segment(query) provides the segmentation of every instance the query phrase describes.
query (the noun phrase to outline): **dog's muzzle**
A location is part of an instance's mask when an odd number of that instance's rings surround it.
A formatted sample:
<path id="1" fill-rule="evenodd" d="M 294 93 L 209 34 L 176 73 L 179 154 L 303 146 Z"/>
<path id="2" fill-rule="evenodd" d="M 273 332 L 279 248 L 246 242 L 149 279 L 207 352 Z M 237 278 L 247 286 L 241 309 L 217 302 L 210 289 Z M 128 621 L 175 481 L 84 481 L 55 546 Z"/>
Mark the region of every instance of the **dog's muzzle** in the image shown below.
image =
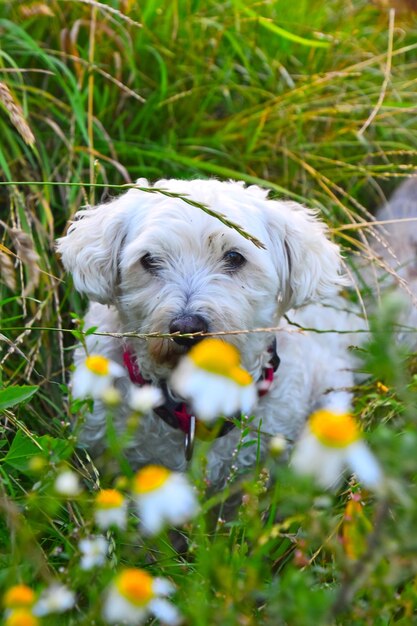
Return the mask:
<path id="1" fill-rule="evenodd" d="M 197 333 L 208 333 L 208 323 L 201 315 L 195 314 L 184 314 L 173 319 L 170 324 L 169 331 L 173 334 L 178 333 L 181 335 L 187 335 Z M 172 339 L 179 345 L 190 347 L 202 340 L 203 336 L 186 337 L 178 336 Z"/>

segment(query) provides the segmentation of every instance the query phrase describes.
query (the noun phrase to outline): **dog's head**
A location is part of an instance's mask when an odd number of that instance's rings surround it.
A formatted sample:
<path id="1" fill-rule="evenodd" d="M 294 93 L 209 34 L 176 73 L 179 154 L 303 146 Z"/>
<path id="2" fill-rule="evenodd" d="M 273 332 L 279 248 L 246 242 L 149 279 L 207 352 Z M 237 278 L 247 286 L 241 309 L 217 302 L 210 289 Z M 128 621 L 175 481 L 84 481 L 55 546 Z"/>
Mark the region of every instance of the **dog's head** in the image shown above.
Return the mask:
<path id="1" fill-rule="evenodd" d="M 111 202 L 78 213 L 66 236 L 57 241 L 65 268 L 73 274 L 75 287 L 95 301 L 117 306 L 126 331 L 145 333 L 184 333 L 247 330 L 274 326 L 287 310 L 334 294 L 341 283 L 339 248 L 327 238 L 325 225 L 311 211 L 296 203 L 267 199 L 267 192 L 256 186 L 245 187 L 243 183 L 202 180 L 185 181 L 161 180 L 154 187 L 186 196 L 222 214 L 262 242 L 265 247 L 260 248 L 218 219 L 176 197 L 168 197 L 151 189 L 146 180 L 140 179 L 137 186 L 150 188 L 150 192 L 133 189 Z M 149 361 L 170 368 L 191 342 L 155 339 L 147 343 Z M 245 362 L 245 355 L 260 353 L 269 340 L 261 333 L 230 335 L 226 338 L 241 350 L 245 365 L 251 370 L 252 363 Z"/>

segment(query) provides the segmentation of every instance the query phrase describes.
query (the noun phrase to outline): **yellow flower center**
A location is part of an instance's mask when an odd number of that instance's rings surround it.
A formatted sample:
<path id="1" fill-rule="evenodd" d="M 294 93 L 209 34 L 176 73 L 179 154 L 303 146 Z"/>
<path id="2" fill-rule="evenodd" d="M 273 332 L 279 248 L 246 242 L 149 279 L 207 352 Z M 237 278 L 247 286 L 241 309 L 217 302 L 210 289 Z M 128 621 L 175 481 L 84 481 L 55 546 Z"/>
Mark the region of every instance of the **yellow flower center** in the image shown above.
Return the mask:
<path id="1" fill-rule="evenodd" d="M 356 422 L 350 414 L 346 413 L 337 413 L 325 409 L 321 409 L 312 414 L 309 421 L 310 429 L 320 442 L 329 447 L 343 448 L 348 446 L 361 437 L 360 432 Z"/>
<path id="2" fill-rule="evenodd" d="M 5 626 L 38 626 L 39 620 L 28 610 L 24 608 L 14 610 L 9 614 L 4 622 Z"/>
<path id="3" fill-rule="evenodd" d="M 252 384 L 252 378 L 250 374 L 244 369 L 240 367 L 236 367 L 231 370 L 229 374 L 229 377 L 240 386 L 246 386 Z"/>
<path id="4" fill-rule="evenodd" d="M 188 355 L 196 366 L 209 372 L 229 378 L 235 381 L 238 385 L 245 386 L 251 383 L 252 379 L 250 375 L 247 371 L 240 367 L 240 358 L 239 351 L 233 346 L 221 340 L 213 338 L 209 338 L 195 345 L 190 351 Z"/>
<path id="5" fill-rule="evenodd" d="M 122 572 L 117 578 L 115 584 L 120 594 L 132 604 L 139 607 L 145 605 L 154 597 L 153 584 L 153 578 L 147 573 L 145 571 L 134 568 L 130 568 Z"/>
<path id="6" fill-rule="evenodd" d="M 34 603 L 35 599 L 35 594 L 33 590 L 28 586 L 23 584 L 19 584 L 12 587 L 7 590 L 5 594 L 3 599 L 3 603 L 6 608 L 12 608 L 30 606 Z"/>
<path id="7" fill-rule="evenodd" d="M 138 495 L 144 494 L 159 488 L 164 484 L 171 474 L 171 472 L 163 467 L 154 465 L 150 465 L 138 471 L 133 480 L 133 492 Z"/>
<path id="8" fill-rule="evenodd" d="M 96 375 L 101 376 L 108 376 L 110 369 L 110 364 L 109 360 L 105 357 L 98 355 L 88 356 L 85 360 L 85 365 L 90 371 Z"/>
<path id="9" fill-rule="evenodd" d="M 96 497 L 95 502 L 97 507 L 101 509 L 106 509 L 117 508 L 123 505 L 124 500 L 124 496 L 118 491 L 114 489 L 107 489 L 105 490 L 101 490 Z"/>

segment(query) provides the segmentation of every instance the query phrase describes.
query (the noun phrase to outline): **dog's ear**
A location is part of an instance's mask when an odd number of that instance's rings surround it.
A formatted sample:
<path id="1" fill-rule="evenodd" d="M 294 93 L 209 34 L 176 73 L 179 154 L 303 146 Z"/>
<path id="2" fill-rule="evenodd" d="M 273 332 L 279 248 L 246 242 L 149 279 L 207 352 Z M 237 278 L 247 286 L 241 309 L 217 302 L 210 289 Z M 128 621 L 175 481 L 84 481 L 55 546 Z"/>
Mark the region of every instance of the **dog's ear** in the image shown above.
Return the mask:
<path id="1" fill-rule="evenodd" d="M 316 217 L 316 213 L 295 202 L 281 202 L 269 201 L 268 226 L 282 291 L 279 296 L 283 310 L 299 307 L 310 302 L 331 296 L 336 294 L 339 288 L 348 282 L 341 272 L 341 257 L 339 247 L 329 240 L 326 225 Z"/>
<path id="2" fill-rule="evenodd" d="M 89 299 L 105 304 L 113 303 L 118 273 L 118 267 L 120 251 L 129 228 L 130 217 L 140 205 L 140 191 L 133 189 L 111 202 L 79 211 L 76 215 L 65 236 L 57 240 L 57 249 L 61 256 L 63 264 L 68 272 L 72 273 L 75 287 L 78 291 L 87 294 Z"/>

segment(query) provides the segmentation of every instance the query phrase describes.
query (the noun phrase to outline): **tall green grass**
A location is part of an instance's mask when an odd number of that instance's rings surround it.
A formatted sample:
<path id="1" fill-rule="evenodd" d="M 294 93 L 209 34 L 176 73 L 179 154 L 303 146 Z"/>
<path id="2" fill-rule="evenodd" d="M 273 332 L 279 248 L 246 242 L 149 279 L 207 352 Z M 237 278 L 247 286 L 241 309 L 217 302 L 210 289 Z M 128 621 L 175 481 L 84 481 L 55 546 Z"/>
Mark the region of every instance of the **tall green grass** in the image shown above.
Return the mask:
<path id="1" fill-rule="evenodd" d="M 253 182 L 317 208 L 333 228 L 336 240 L 354 253 L 367 245 L 366 228 L 339 229 L 340 225 L 367 223 L 370 213 L 399 182 L 415 171 L 417 150 L 416 93 L 417 24 L 412 14 L 391 16 L 365 0 L 227 1 L 176 0 L 171 2 L 121 0 L 102 3 L 59 0 L 36 2 L 18 0 L 0 3 L 0 83 L 5 86 L 0 112 L 0 206 L 3 283 L 0 289 L 2 347 L 1 382 L 6 389 L 21 385 L 39 386 L 35 396 L 0 408 L 2 412 L 0 460 L 0 586 L 23 580 L 47 580 L 53 572 L 68 574 L 76 557 L 75 539 L 83 528 L 82 508 L 33 499 L 33 484 L 40 478 L 27 462 L 41 453 L 51 476 L 65 459 L 78 464 L 89 488 L 98 481 L 94 466 L 83 453 L 73 453 L 66 385 L 78 320 L 86 306 L 64 274 L 54 252 L 54 241 L 79 207 L 117 193 L 117 187 L 141 177 L 221 177 Z M 415 489 L 409 484 L 415 476 L 415 378 L 405 369 L 401 385 L 376 389 L 373 379 L 358 391 L 357 411 L 368 426 L 376 427 L 372 440 L 396 485 L 388 508 L 379 509 L 366 499 L 353 530 L 356 558 L 348 557 L 340 541 L 345 502 L 357 487 L 350 485 L 337 497 L 323 497 L 282 467 L 276 489 L 267 492 L 262 476 L 246 483 L 247 502 L 234 521 L 207 528 L 204 516 L 190 531 L 188 555 L 177 555 L 167 541 L 151 547 L 153 569 L 174 578 L 179 588 L 179 602 L 190 625 L 231 624 L 413 624 L 416 619 Z M 101 573 L 72 616 L 48 623 L 91 624 L 97 616 L 98 591 L 110 575 Z M 139 562 L 142 557 L 133 528 L 122 546 L 116 547 L 115 559 L 122 563 Z M 375 363 L 389 359 L 374 343 L 369 349 Z M 23 130 L 25 122 L 34 135 L 34 144 Z M 26 253 L 18 245 L 26 233 Z M 90 581 L 79 578 L 79 590 Z"/>

